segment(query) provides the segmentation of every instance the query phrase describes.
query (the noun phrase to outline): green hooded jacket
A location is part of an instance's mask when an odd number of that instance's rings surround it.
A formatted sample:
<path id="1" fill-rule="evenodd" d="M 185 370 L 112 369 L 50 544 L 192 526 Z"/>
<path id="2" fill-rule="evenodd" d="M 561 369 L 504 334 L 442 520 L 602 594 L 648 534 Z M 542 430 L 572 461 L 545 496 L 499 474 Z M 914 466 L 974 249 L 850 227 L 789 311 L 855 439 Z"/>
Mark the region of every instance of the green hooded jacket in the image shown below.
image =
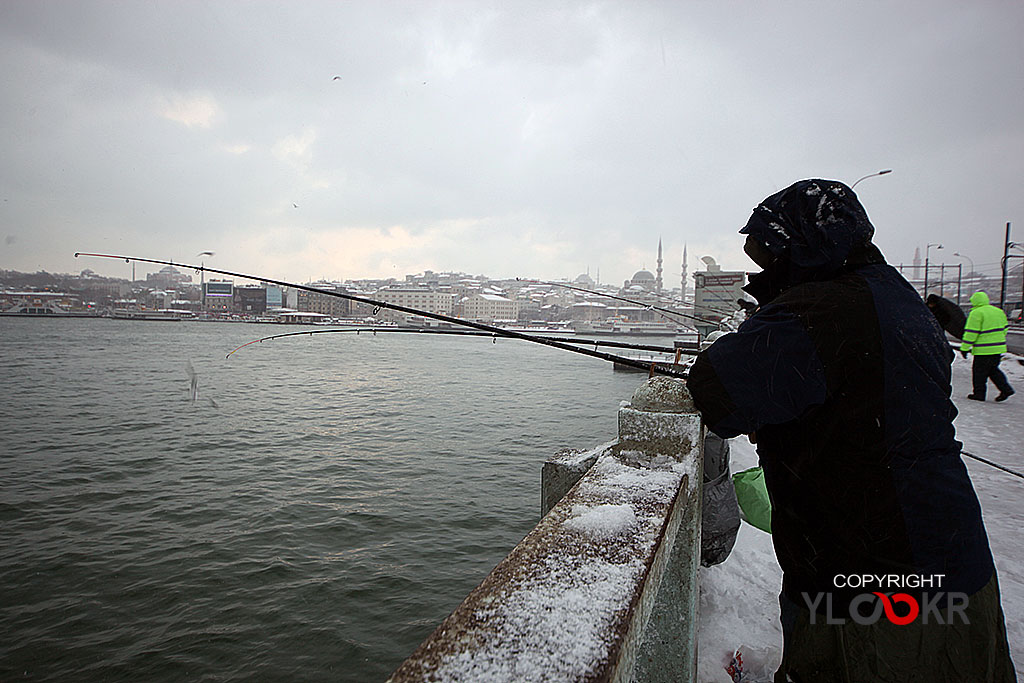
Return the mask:
<path id="1" fill-rule="evenodd" d="M 977 291 L 970 298 L 972 308 L 966 323 L 961 347 L 962 351 L 971 352 L 978 356 L 1002 354 L 1007 352 L 1006 342 L 1008 325 L 1005 313 L 997 307 L 990 305 L 988 295 L 983 291 Z"/>

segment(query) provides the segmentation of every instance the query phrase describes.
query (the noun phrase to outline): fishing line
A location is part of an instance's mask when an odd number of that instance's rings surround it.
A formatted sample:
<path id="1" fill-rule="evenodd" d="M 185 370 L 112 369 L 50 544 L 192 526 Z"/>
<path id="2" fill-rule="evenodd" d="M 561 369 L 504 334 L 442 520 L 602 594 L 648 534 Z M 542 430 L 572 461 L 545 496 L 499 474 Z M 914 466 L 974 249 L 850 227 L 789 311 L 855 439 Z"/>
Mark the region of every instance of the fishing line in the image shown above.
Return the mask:
<path id="1" fill-rule="evenodd" d="M 542 284 L 568 289 L 600 297 L 617 300 L 660 313 L 664 318 L 666 313 L 683 317 L 702 323 L 721 327 L 723 321 L 711 320 L 669 309 L 660 308 L 646 303 L 623 297 L 557 282 L 518 278 L 518 281 Z M 728 309 L 711 306 L 706 303 L 701 305 L 701 309 L 728 319 L 741 309 L 739 307 Z M 653 292 L 647 292 L 647 294 L 667 303 L 683 306 L 688 306 L 685 302 L 674 297 Z M 724 285 L 712 285 L 704 287 L 705 291 L 721 293 L 729 293 L 729 289 Z M 687 324 L 683 321 L 668 319 L 679 324 Z"/>
<path id="2" fill-rule="evenodd" d="M 516 278 L 517 281 L 548 285 L 585 293 L 595 296 L 629 303 L 642 308 L 654 311 L 671 322 L 678 324 L 687 324 L 682 320 L 675 319 L 670 316 L 678 316 L 711 325 L 718 325 L 718 321 L 710 321 L 691 315 L 615 295 L 595 291 L 562 283 L 522 278 Z"/>
<path id="3" fill-rule="evenodd" d="M 128 263 L 135 262 L 174 266 L 191 269 L 197 272 L 206 272 L 255 281 L 259 281 L 309 292 L 353 301 L 375 307 L 429 318 L 490 333 L 497 336 L 519 339 L 643 370 L 656 374 L 682 378 L 687 374 L 685 369 L 602 352 L 511 330 L 431 312 L 336 291 L 319 289 L 304 285 L 232 271 L 165 260 L 121 255 L 75 252 L 75 258 L 79 256 L 123 260 Z"/>

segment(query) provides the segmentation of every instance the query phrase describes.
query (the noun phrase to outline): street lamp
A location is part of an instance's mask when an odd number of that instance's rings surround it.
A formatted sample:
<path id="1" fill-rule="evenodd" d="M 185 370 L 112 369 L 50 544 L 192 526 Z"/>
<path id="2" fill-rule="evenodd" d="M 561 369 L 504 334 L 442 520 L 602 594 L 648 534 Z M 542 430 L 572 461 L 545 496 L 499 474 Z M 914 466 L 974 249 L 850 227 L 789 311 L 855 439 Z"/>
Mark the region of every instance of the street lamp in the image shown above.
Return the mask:
<path id="1" fill-rule="evenodd" d="M 866 175 L 860 178 L 851 185 L 851 189 L 855 188 L 858 183 L 868 178 L 887 174 L 892 172 L 892 169 L 886 169 L 877 172 Z"/>
<path id="2" fill-rule="evenodd" d="M 972 275 L 975 271 L 975 267 L 971 258 L 958 252 L 954 252 L 954 256 L 968 260 L 970 264 Z"/>
<path id="3" fill-rule="evenodd" d="M 970 272 L 969 274 L 972 278 L 973 283 L 973 277 L 975 274 L 975 268 L 973 262 L 971 258 L 958 252 L 954 252 L 954 256 L 964 259 L 968 260 L 970 264 Z M 958 278 L 958 299 L 957 303 L 960 304 L 960 282 L 963 278 Z"/>
<path id="4" fill-rule="evenodd" d="M 1000 299 L 1000 307 L 1005 310 L 1005 305 L 1004 301 L 1009 264 L 1009 259 L 1016 258 L 1024 260 L 1024 255 L 1018 254 L 1010 254 L 1008 250 L 1013 249 L 1024 250 L 1024 244 L 1009 241 L 1009 235 L 1010 225 L 1008 222 L 1007 227 L 1007 239 L 1004 250 L 1004 256 L 1002 260 L 1002 281 Z M 1024 302 L 1024 279 L 1022 277 L 1021 294 L 1021 301 Z M 1022 274 L 1024 274 L 1024 266 L 1022 266 Z M 1024 303 L 1022 303 L 1022 307 L 1024 307 Z"/>
<path id="5" fill-rule="evenodd" d="M 205 259 L 203 259 L 200 266 L 201 280 L 201 317 L 206 317 L 206 301 L 205 278 Z M 197 254 L 197 257 L 215 256 L 213 251 L 202 251 Z"/>
<path id="6" fill-rule="evenodd" d="M 926 247 L 925 275 L 924 282 L 924 296 L 927 300 L 928 292 L 929 261 L 929 251 L 931 247 L 936 247 L 938 250 L 943 248 L 942 244 L 934 243 L 929 243 Z"/>

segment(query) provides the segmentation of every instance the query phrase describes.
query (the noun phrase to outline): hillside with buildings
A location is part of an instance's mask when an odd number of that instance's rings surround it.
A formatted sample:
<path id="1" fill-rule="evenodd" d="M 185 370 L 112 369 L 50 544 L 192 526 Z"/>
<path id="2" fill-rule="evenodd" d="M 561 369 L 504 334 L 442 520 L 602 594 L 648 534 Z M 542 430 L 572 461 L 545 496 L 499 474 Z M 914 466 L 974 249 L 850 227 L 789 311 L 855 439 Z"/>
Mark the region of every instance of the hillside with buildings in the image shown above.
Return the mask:
<path id="1" fill-rule="evenodd" d="M 267 283 L 238 282 L 169 265 L 135 280 L 102 277 L 87 269 L 78 274 L 24 273 L 0 269 L 0 314 L 136 317 L 159 312 L 179 318 L 273 322 L 385 322 L 404 325 L 427 325 L 426 319 L 331 295 L 337 293 L 466 320 L 503 324 L 554 324 L 588 332 L 625 330 L 629 324 L 673 326 L 655 307 L 679 312 L 677 321 L 699 319 L 694 325 L 703 332 L 716 328 L 715 322 L 736 312 L 748 274 L 742 271 L 723 271 L 711 256 L 702 256 L 703 268 L 688 275 L 685 248 L 677 287 L 667 286 L 664 277 L 662 246 L 659 240 L 655 273 L 642 268 L 621 284 L 603 283 L 584 272 L 574 279 L 551 282 L 517 278 L 497 279 L 458 272 L 424 272 L 397 278 L 310 282 L 302 284 L 319 292 Z M 913 265 L 896 265 L 919 292 L 938 293 L 966 306 L 971 292 L 985 288 L 996 302 L 1004 286 L 1007 312 L 1021 307 L 1022 263 L 1013 262 L 1005 278 L 979 273 L 958 264 L 921 264 L 916 259 Z"/>

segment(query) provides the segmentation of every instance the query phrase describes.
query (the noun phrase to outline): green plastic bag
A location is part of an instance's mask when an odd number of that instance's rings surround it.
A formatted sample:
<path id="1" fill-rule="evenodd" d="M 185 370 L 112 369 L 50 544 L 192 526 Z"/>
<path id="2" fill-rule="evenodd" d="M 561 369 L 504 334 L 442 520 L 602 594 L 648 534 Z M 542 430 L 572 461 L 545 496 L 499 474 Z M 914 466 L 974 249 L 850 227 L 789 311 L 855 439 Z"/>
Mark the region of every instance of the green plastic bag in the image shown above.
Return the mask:
<path id="1" fill-rule="evenodd" d="M 733 480 L 737 499 L 745 520 L 753 526 L 771 534 L 771 506 L 766 487 L 762 467 L 755 467 L 733 474 Z"/>

